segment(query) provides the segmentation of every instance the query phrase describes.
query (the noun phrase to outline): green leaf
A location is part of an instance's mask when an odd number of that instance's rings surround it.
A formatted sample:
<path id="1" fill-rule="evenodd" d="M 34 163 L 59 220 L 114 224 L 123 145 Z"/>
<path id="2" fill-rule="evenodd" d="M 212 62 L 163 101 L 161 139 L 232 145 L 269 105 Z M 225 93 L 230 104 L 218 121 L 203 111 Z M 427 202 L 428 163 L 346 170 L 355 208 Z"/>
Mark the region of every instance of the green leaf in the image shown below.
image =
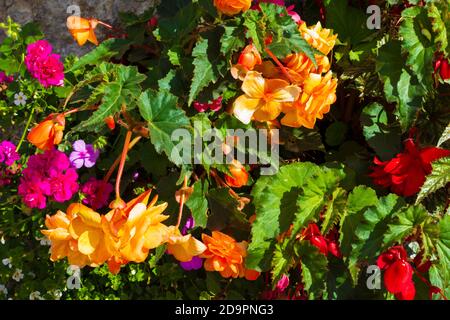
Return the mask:
<path id="1" fill-rule="evenodd" d="M 145 75 L 139 73 L 136 67 L 132 66 L 128 66 L 107 64 L 103 64 L 98 69 L 98 71 L 107 71 L 112 74 L 112 79 L 106 79 L 107 81 L 100 84 L 98 88 L 103 90 L 103 94 L 102 101 L 98 108 L 91 116 L 88 120 L 82 122 L 74 128 L 75 130 L 86 131 L 99 131 L 104 125 L 104 119 L 120 111 L 123 104 L 129 109 L 133 107 L 136 99 L 139 94 L 141 89 L 140 84 L 146 79 Z M 101 95 L 101 91 L 98 90 L 93 93 L 95 100 L 99 99 Z"/>
<path id="2" fill-rule="evenodd" d="M 442 158 L 437 160 L 432 163 L 432 172 L 427 176 L 425 181 L 417 197 L 416 204 L 421 202 L 424 198 L 433 193 L 439 189 L 445 187 L 450 181 L 450 157 L 445 157 L 447 158 Z"/>
<path id="3" fill-rule="evenodd" d="M 291 233 L 290 241 L 294 241 L 295 237 L 308 222 L 318 219 L 325 204 L 332 199 L 333 192 L 343 177 L 342 169 L 332 169 L 305 162 L 306 163 L 296 163 L 282 167 L 275 176 L 263 176 L 258 180 L 253 188 L 252 192 L 256 214 L 256 219 L 252 225 L 252 238 L 249 246 L 246 264 L 248 268 L 256 270 L 268 270 L 270 266 L 270 261 L 278 235 L 290 229 Z"/>
<path id="4" fill-rule="evenodd" d="M 402 15 L 403 21 L 399 29 L 399 33 L 402 38 L 402 49 L 409 54 L 406 63 L 416 75 L 420 83 L 425 87 L 431 87 L 433 84 L 433 61 L 436 50 L 434 42 L 432 26 L 429 19 L 425 8 L 416 6 L 403 10 Z"/>
<path id="5" fill-rule="evenodd" d="M 382 161 L 385 161 L 391 159 L 402 150 L 401 141 L 401 131 L 399 126 L 390 119 L 389 114 L 384 110 L 383 106 L 377 103 L 372 103 L 364 108 L 361 115 L 361 123 L 363 127 L 363 133 L 367 142 L 376 152 Z"/>
<path id="6" fill-rule="evenodd" d="M 450 122 L 445 129 L 443 133 L 438 142 L 437 146 L 439 147 L 443 144 L 449 140 L 450 140 Z"/>
<path id="7" fill-rule="evenodd" d="M 325 290 L 326 278 L 328 270 L 328 261 L 325 255 L 319 252 L 318 248 L 312 245 L 307 241 L 301 241 L 298 251 L 301 259 L 302 275 L 303 282 L 305 286 L 304 288 L 309 294 L 309 298 L 320 298 L 324 290 Z"/>
<path id="8" fill-rule="evenodd" d="M 371 36 L 375 32 L 367 28 L 366 23 L 368 16 L 362 11 L 350 6 L 346 0 L 326 0 L 325 3 L 327 15 L 327 27 L 333 29 L 339 36 L 340 42 L 348 42 L 353 46 L 358 44 L 364 41 Z"/>
<path id="9" fill-rule="evenodd" d="M 332 199 L 327 203 L 326 208 L 327 208 L 324 214 L 321 229 L 322 234 L 327 234 L 334 225 L 340 219 L 344 218 L 346 213 L 346 209 L 347 199 L 345 190 L 341 188 L 338 188 L 333 192 Z"/>
<path id="10" fill-rule="evenodd" d="M 202 182 L 200 179 L 199 181 L 195 182 L 193 186 L 194 190 L 186 203 L 187 207 L 190 209 L 192 214 L 195 221 L 196 226 L 203 228 L 205 228 L 207 224 L 208 217 L 207 213 L 208 209 L 208 201 L 206 197 L 207 193 L 208 193 L 209 185 L 207 181 Z"/>
<path id="11" fill-rule="evenodd" d="M 276 284 L 283 274 L 286 274 L 289 270 L 295 263 L 294 254 L 292 246 L 289 246 L 288 240 L 283 242 L 275 245 L 272 262 L 272 284 Z"/>
<path id="12" fill-rule="evenodd" d="M 210 84 L 214 83 L 218 80 L 219 74 L 216 68 L 209 59 L 208 54 L 208 47 L 209 39 L 200 39 L 197 43 L 192 53 L 194 59 L 193 63 L 195 67 L 190 90 L 188 104 L 191 105 L 194 100 L 201 91 Z"/>
<path id="13" fill-rule="evenodd" d="M 109 61 L 110 59 L 119 55 L 124 52 L 129 48 L 131 44 L 129 40 L 123 39 L 118 39 L 114 38 L 103 41 L 101 44 L 91 51 L 83 56 L 78 60 L 74 63 L 68 72 L 72 72 L 83 67 L 87 65 L 97 65 L 103 62 Z"/>
<path id="14" fill-rule="evenodd" d="M 405 59 L 403 56 L 400 41 L 394 40 L 388 42 L 379 49 L 379 54 L 377 59 L 376 68 L 384 84 L 384 91 L 388 102 L 393 103 L 397 103 L 396 114 L 404 132 L 409 128 L 416 118 L 417 113 L 423 102 L 423 97 L 426 93 L 425 88 L 419 84 L 417 77 L 405 64 Z"/>
<path id="15" fill-rule="evenodd" d="M 325 135 L 325 137 L 326 143 L 330 146 L 338 146 L 342 144 L 345 140 L 345 138 L 347 134 L 348 129 L 347 125 L 343 122 L 338 121 L 333 123 L 327 128 Z"/>
<path id="16" fill-rule="evenodd" d="M 186 128 L 189 126 L 189 120 L 186 116 L 184 111 L 177 107 L 177 97 L 168 92 L 164 91 L 157 92 L 150 89 L 141 94 L 137 102 L 141 115 L 148 123 L 150 134 L 150 139 L 158 153 L 164 152 L 169 158 L 173 162 L 178 165 L 182 163 L 182 160 L 180 156 L 176 154 L 172 155 L 172 151 L 175 146 L 171 138 L 172 133 L 177 129 Z"/>
<path id="17" fill-rule="evenodd" d="M 352 256 L 369 259 L 379 255 L 383 248 L 383 238 L 388 226 L 388 222 L 396 212 L 398 212 L 405 204 L 404 200 L 393 194 L 389 194 L 388 196 L 380 198 L 376 206 L 368 208 L 363 214 L 363 218 L 360 225 L 356 228 L 355 233 L 358 240 L 353 247 L 352 252 Z"/>
<path id="18" fill-rule="evenodd" d="M 445 272 L 443 275 L 447 281 L 450 279 L 450 272 L 448 267 L 450 264 L 450 216 L 447 215 L 440 221 L 439 226 L 440 232 L 439 237 L 436 243 L 436 248 L 439 259 L 439 263 L 440 269 Z"/>
<path id="19" fill-rule="evenodd" d="M 297 195 L 288 194 L 292 189 L 302 185 L 317 172 L 319 172 L 319 167 L 311 163 L 296 163 L 287 166 L 281 167 L 278 173 L 272 176 L 264 176 L 260 177 L 254 186 L 252 192 L 256 215 L 256 219 L 252 225 L 252 239 L 249 246 L 246 262 L 247 267 L 251 269 L 260 271 L 269 269 L 271 254 L 273 251 L 274 241 L 277 236 L 288 229 L 293 219 L 293 211 L 281 210 L 282 203 L 292 203 L 292 197 Z M 295 194 L 299 191 L 294 190 Z"/>
<path id="20" fill-rule="evenodd" d="M 235 22 L 231 25 L 225 25 L 224 28 L 225 31 L 221 39 L 221 47 L 220 52 L 228 59 L 230 59 L 232 54 L 242 49 L 246 44 L 244 36 L 245 33 L 242 27 L 238 25 L 238 21 L 236 17 L 234 20 L 229 20 Z"/>
<path id="21" fill-rule="evenodd" d="M 417 227 L 421 226 L 424 222 L 428 221 L 430 217 L 428 213 L 424 207 L 420 205 L 416 206 L 411 206 L 405 209 L 400 211 L 395 214 L 392 221 L 388 225 L 388 229 L 384 236 L 383 242 L 383 246 L 386 247 L 398 242 L 401 243 L 403 239 L 415 232 Z"/>
<path id="22" fill-rule="evenodd" d="M 436 34 L 435 41 L 440 43 L 440 51 L 447 52 L 448 44 L 450 37 L 450 22 L 448 18 L 449 14 L 449 3 L 444 1 L 428 4 L 428 16 L 432 21 L 432 26 L 433 30 Z"/>

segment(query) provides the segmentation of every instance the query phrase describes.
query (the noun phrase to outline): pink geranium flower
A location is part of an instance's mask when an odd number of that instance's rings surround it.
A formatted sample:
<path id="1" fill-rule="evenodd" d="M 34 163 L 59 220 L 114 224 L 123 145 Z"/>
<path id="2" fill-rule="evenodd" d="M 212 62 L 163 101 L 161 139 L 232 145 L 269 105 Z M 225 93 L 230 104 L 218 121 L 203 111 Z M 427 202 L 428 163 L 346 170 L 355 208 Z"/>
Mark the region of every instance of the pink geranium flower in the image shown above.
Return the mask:
<path id="1" fill-rule="evenodd" d="M 60 56 L 52 53 L 52 46 L 45 40 L 39 40 L 27 46 L 27 54 L 25 58 L 25 64 L 32 77 L 37 79 L 44 87 L 57 86 L 62 86 L 64 78 L 64 66 L 60 60 Z"/>

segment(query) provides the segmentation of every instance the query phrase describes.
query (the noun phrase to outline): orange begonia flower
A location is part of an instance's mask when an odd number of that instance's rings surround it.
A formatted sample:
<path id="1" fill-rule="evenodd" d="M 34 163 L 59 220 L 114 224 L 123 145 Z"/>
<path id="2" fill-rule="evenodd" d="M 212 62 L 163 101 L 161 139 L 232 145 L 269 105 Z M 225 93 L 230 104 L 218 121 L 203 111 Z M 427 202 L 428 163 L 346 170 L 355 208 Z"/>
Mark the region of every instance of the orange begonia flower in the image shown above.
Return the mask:
<path id="1" fill-rule="evenodd" d="M 228 167 L 229 170 L 231 174 L 231 176 L 227 175 L 225 175 L 225 180 L 226 182 L 229 186 L 239 188 L 247 184 L 249 177 L 249 175 L 245 168 L 239 161 L 235 160 L 233 160 L 233 161 Z"/>
<path id="2" fill-rule="evenodd" d="M 247 72 L 253 70 L 256 65 L 262 64 L 262 59 L 260 54 L 256 47 L 252 44 L 248 44 L 244 49 L 240 55 L 237 64 L 231 68 L 231 73 L 234 78 L 242 80 L 244 79 Z"/>
<path id="3" fill-rule="evenodd" d="M 331 33 L 331 29 L 322 28 L 320 21 L 316 25 L 308 28 L 306 23 L 302 23 L 299 27 L 300 32 L 301 32 L 304 39 L 312 46 L 323 54 L 328 55 L 335 45 L 337 37 L 337 34 L 333 35 Z"/>
<path id="4" fill-rule="evenodd" d="M 69 31 L 74 38 L 77 42 L 79 46 L 82 46 L 88 41 L 98 46 L 98 41 L 94 31 L 99 21 L 95 19 L 88 19 L 76 16 L 69 16 L 67 19 L 67 27 Z"/>
<path id="5" fill-rule="evenodd" d="M 307 57 L 304 53 L 289 54 L 283 61 L 284 65 L 287 67 L 289 74 L 296 84 L 301 84 L 308 78 L 310 73 L 315 73 L 320 74 L 325 73 L 329 71 L 331 66 L 330 62 L 327 56 L 323 55 L 314 55 L 317 63 L 317 67 L 315 67 L 313 61 Z"/>
<path id="6" fill-rule="evenodd" d="M 100 215 L 91 209 L 81 204 L 75 203 L 69 206 L 66 214 L 60 211 L 53 216 L 47 216 L 45 222 L 48 229 L 40 231 L 51 240 L 51 260 L 54 261 L 67 257 L 70 264 L 82 267 L 86 265 L 97 266 L 108 260 L 111 255 L 106 247 L 104 239 L 104 234 L 101 227 L 101 219 Z"/>
<path id="7" fill-rule="evenodd" d="M 202 233 L 202 239 L 207 248 L 201 257 L 206 259 L 204 263 L 204 267 L 206 271 L 218 271 L 225 278 L 233 277 L 231 278 L 245 277 L 247 273 L 248 279 L 256 279 L 256 275 L 255 272 L 245 269 L 244 260 L 247 254 L 247 242 L 243 241 L 238 243 L 236 240 L 229 236 L 218 231 L 213 231 L 211 236 Z"/>
<path id="8" fill-rule="evenodd" d="M 297 99 L 301 91 L 298 86 L 292 85 L 285 81 L 280 79 L 264 79 L 260 72 L 251 71 L 247 73 L 241 88 L 246 93 L 236 99 L 233 106 L 233 113 L 243 123 L 248 124 L 252 117 L 258 121 L 268 121 L 276 119 L 281 111 L 284 103 L 292 103 Z"/>
<path id="9" fill-rule="evenodd" d="M 238 13 L 247 11 L 250 8 L 251 4 L 251 0 L 214 0 L 214 5 L 217 9 L 220 12 L 227 15 L 232 16 L 238 14 Z"/>
<path id="10" fill-rule="evenodd" d="M 191 261 L 193 257 L 202 254 L 206 250 L 206 246 L 200 241 L 196 239 L 189 234 L 183 236 L 177 227 L 173 226 L 170 226 L 168 232 L 168 237 L 167 241 L 168 245 L 167 248 L 168 252 L 174 256 L 178 261 L 182 262 L 186 262 Z"/>
<path id="11" fill-rule="evenodd" d="M 333 77 L 330 70 L 323 78 L 320 74 L 310 74 L 303 87 L 303 91 L 299 99 L 295 101 L 292 105 L 285 105 L 283 111 L 285 115 L 280 122 L 284 125 L 294 127 L 298 127 L 303 126 L 311 129 L 315 126 L 316 119 L 322 119 L 325 113 L 329 112 L 331 104 L 333 104 L 336 100 L 336 94 L 337 80 Z"/>
<path id="12" fill-rule="evenodd" d="M 56 145 L 60 143 L 63 137 L 63 133 L 65 125 L 65 118 L 63 114 L 50 114 L 45 120 L 34 127 L 29 133 L 27 137 L 28 141 L 34 145 L 39 149 L 44 151 L 52 149 L 54 145 Z"/>
<path id="13" fill-rule="evenodd" d="M 128 203 L 125 209 L 115 209 L 102 218 L 103 229 L 107 235 L 107 245 L 110 251 L 114 254 L 128 261 L 139 262 L 143 262 L 147 257 L 150 249 L 153 249 L 166 242 L 168 235 L 168 227 L 161 223 L 169 217 L 161 214 L 167 207 L 167 203 L 156 206 L 157 197 L 153 198 L 150 204 L 146 205 L 148 200 L 149 192 Z"/>

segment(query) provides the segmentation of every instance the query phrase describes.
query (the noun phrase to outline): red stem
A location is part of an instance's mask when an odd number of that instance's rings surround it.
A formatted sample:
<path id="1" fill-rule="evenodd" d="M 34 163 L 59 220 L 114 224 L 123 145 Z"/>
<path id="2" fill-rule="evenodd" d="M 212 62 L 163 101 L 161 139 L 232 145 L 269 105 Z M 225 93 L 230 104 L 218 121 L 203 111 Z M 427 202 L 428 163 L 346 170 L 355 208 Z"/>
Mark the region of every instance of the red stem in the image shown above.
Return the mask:
<path id="1" fill-rule="evenodd" d="M 285 67 L 284 66 L 279 60 L 271 51 L 270 49 L 266 48 L 265 49 L 266 53 L 272 58 L 285 75 L 289 80 L 291 83 L 295 83 L 294 82 L 292 78 L 289 74 Z"/>

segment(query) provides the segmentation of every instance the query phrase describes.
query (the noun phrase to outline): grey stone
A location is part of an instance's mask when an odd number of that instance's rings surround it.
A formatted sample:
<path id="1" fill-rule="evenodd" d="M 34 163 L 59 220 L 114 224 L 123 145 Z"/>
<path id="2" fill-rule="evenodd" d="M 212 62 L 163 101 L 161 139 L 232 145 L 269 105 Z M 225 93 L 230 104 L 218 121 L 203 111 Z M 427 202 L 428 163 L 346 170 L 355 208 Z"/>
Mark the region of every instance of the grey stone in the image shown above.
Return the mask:
<path id="1" fill-rule="evenodd" d="M 80 0 L 76 1 L 66 0 L 0 0 L 0 21 L 5 21 L 6 17 L 10 16 L 16 21 L 22 24 L 33 21 L 39 23 L 46 36 L 46 39 L 51 42 L 56 52 L 64 56 L 72 53 L 80 55 L 89 51 L 95 46 L 87 42 L 82 48 L 78 46 L 71 36 L 66 27 L 66 17 L 77 12 L 69 10 L 79 6 L 81 17 L 94 17 L 103 21 L 109 24 L 114 25 L 118 23 L 119 12 L 133 12 L 137 14 L 143 13 L 145 10 L 154 6 L 157 0 L 136 0 L 132 1 L 116 0 Z M 101 26 L 97 26 L 96 33 L 99 39 L 105 38 L 105 29 Z M 0 42 L 5 35 L 0 30 Z"/>

